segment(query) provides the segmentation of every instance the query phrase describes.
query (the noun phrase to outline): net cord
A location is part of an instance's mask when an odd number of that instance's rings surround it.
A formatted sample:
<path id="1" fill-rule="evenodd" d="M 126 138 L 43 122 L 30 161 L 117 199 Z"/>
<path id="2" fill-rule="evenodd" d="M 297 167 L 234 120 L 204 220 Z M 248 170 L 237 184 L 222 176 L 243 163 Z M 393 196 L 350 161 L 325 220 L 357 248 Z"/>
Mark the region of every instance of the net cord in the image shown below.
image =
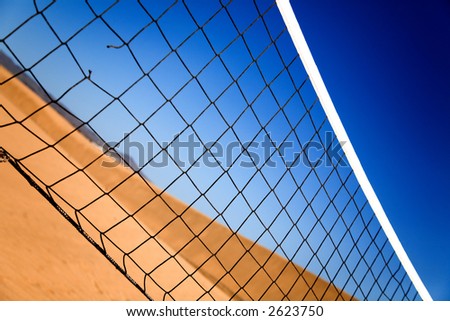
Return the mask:
<path id="1" fill-rule="evenodd" d="M 283 19 L 297 51 L 315 90 L 332 127 L 338 139 L 352 169 L 367 199 L 377 218 L 399 259 L 417 290 L 423 301 L 433 301 L 433 300 L 409 258 L 391 224 L 369 180 L 364 170 L 342 123 L 327 89 L 316 64 L 291 5 L 289 0 L 276 0 L 277 5 Z"/>

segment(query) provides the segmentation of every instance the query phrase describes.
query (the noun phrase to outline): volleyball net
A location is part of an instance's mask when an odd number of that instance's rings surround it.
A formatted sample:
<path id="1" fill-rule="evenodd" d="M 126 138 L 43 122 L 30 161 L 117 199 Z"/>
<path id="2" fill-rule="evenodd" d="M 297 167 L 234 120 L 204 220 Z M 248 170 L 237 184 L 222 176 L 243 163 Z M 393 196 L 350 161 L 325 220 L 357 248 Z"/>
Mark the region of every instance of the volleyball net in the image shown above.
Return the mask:
<path id="1" fill-rule="evenodd" d="M 42 1 L 9 3 L 2 14 L 5 18 L 0 27 L 0 134 L 1 158 L 8 161 L 82 234 L 150 300 L 427 300 L 428 295 L 391 228 L 367 180 L 310 57 L 296 20 L 287 1 L 187 1 Z"/>

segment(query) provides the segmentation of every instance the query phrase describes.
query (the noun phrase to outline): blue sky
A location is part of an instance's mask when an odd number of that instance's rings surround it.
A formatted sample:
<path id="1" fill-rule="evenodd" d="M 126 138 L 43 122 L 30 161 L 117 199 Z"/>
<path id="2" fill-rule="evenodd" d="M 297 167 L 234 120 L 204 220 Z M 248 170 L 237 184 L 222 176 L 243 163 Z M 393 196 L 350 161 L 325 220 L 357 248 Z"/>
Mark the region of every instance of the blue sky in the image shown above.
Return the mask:
<path id="1" fill-rule="evenodd" d="M 437 300 L 450 300 L 450 166 L 450 41 L 450 2 L 443 0 L 419 1 L 325 1 L 295 0 L 292 4 L 319 69 L 351 140 L 371 182 L 390 220 L 409 256 L 433 298 Z"/>
<path id="2" fill-rule="evenodd" d="M 305 76 L 286 33 L 277 39 L 283 62 L 273 47 L 265 48 L 271 41 L 262 23 L 250 24 L 258 14 L 250 2 L 234 2 L 227 8 L 237 22 L 235 27 L 223 10 L 215 16 L 219 3 L 208 1 L 209 7 L 196 0 L 187 1 L 195 19 L 190 18 L 183 5 L 178 4 L 160 19 L 158 28 L 135 1 L 123 1 L 102 16 L 114 32 L 98 19 L 72 38 L 72 34 L 96 17 L 82 1 L 63 1 L 51 6 L 45 13 L 61 41 L 67 41 L 79 66 L 39 15 L 4 41 L 48 91 L 109 142 L 119 142 L 125 133 L 132 132 L 130 140 L 153 144 L 154 152 L 159 152 L 156 142 L 169 142 L 181 131 L 180 141 L 185 141 L 193 134 L 204 143 L 217 140 L 224 145 L 237 140 L 260 142 L 265 138 L 261 126 L 278 142 L 298 139 L 290 129 L 304 112 L 299 97 L 290 97 L 295 87 L 301 86 Z M 293 6 L 317 64 L 364 168 L 407 252 L 434 299 L 450 299 L 450 237 L 447 232 L 450 225 L 449 211 L 450 171 L 445 165 L 450 158 L 448 141 L 450 92 L 449 88 L 450 54 L 450 10 L 448 2 L 431 1 L 424 3 L 407 2 L 394 4 L 387 1 L 372 3 L 351 0 L 344 4 L 331 1 L 293 0 Z M 313 228 L 316 218 L 308 209 L 300 220 L 300 228 L 305 236 L 312 227 L 309 244 L 296 253 L 297 244 L 301 239 L 298 232 L 288 230 L 307 200 L 313 202 L 317 212 L 325 211 L 323 224 L 340 238 L 345 227 L 332 228 L 337 209 L 326 210 L 327 198 L 323 191 L 314 196 L 321 180 L 328 176 L 331 169 L 325 167 L 317 169 L 318 179 L 311 175 L 301 194 L 294 189 L 294 176 L 300 183 L 309 170 L 300 166 L 292 169 L 293 177 L 283 175 L 284 167 L 263 167 L 261 176 L 254 168 L 233 167 L 226 176 L 220 167 L 208 168 L 204 166 L 188 169 L 195 186 L 180 169 L 170 160 L 165 168 L 144 167 L 143 173 L 159 186 L 213 217 L 221 213 L 220 221 L 254 239 L 263 234 L 259 241 L 269 248 L 276 248 L 276 243 L 285 242 L 280 252 L 318 274 L 333 245 L 321 247 L 324 230 Z M 31 2 L 0 1 L 0 6 L 6 18 L 0 21 L 0 38 L 35 11 Z M 271 36 L 276 37 L 281 30 L 280 19 L 274 6 L 266 15 Z M 298 135 L 303 144 L 314 135 L 313 124 L 307 120 L 299 122 Z M 168 2 L 147 2 L 146 7 L 155 19 L 163 12 Z M 313 104 L 314 98 L 308 83 L 300 89 L 307 109 Z M 325 117 L 318 104 L 310 112 L 317 126 Z M 93 1 L 93 10 L 98 14 L 108 7 L 108 1 Z M 328 190 L 339 195 L 336 175 L 331 175 Z M 289 68 L 295 78 L 290 80 L 286 72 L 279 74 L 284 64 L 294 59 Z M 202 25 L 213 16 L 214 23 L 205 24 L 204 34 L 196 32 L 196 24 Z M 340 260 L 330 263 L 328 278 L 333 277 Z M 139 147 L 128 150 L 135 160 L 140 160 Z M 322 249 L 313 261 L 305 260 L 317 247 Z M 123 42 L 129 42 L 139 66 L 126 47 L 119 48 Z M 336 206 L 342 209 L 348 196 L 335 199 Z M 91 79 L 108 92 L 103 91 L 84 77 L 92 70 Z M 268 9 L 271 1 L 259 1 L 261 11 Z M 324 140 L 329 126 L 326 122 L 319 132 Z M 359 220 L 354 227 L 356 236 L 363 223 Z M 273 94 L 266 90 L 259 94 L 268 81 Z M 263 76 L 251 61 L 256 57 Z M 245 29 L 244 39 L 232 40 Z M 45 53 L 56 48 L 52 54 L 41 61 Z M 214 51 L 221 52 L 221 60 L 214 58 Z M 269 224 L 274 234 L 263 233 Z M 278 104 L 287 104 L 280 114 Z M 107 105 L 108 109 L 97 115 L 98 110 Z M 4 44 L 0 44 L 0 50 L 8 51 Z M 288 204 L 285 210 L 281 208 L 280 202 Z M 290 154 L 300 149 L 297 143 Z M 204 197 L 197 198 L 205 191 L 209 201 Z M 358 258 L 350 255 L 347 263 Z M 42 9 L 46 2 L 42 1 L 37 3 Z M 274 161 L 282 161 L 275 152 Z M 358 194 L 357 203 L 365 199 Z M 249 161 L 243 154 L 239 160 Z M 239 188 L 243 192 L 234 199 Z M 234 131 L 226 130 L 232 123 Z M 69 92 L 64 91 L 78 82 Z M 254 209 L 258 215 L 249 215 Z"/>

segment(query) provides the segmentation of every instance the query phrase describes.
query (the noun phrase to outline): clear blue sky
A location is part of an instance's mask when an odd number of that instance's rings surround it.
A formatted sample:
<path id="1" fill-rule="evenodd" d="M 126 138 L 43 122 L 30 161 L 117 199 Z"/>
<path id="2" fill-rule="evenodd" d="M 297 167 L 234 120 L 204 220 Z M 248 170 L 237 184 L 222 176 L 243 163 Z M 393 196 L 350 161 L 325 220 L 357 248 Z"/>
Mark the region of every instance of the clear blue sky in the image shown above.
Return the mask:
<path id="1" fill-rule="evenodd" d="M 334 1 L 292 0 L 293 6 L 334 103 L 366 172 L 411 260 L 434 298 L 450 300 L 450 205 L 450 171 L 447 164 L 450 160 L 449 136 L 450 130 L 450 2 L 434 0 L 420 3 L 412 1 Z M 171 55 L 155 68 L 157 62 L 170 53 L 169 44 L 176 48 L 196 27 L 181 4 L 175 7 L 159 22 L 167 38 L 168 44 L 154 24 L 132 39 L 150 20 L 137 3 L 124 1 L 103 16 L 124 41 L 132 40 L 130 46 L 145 72 L 152 70 L 151 79 L 161 88 L 159 93 L 147 77 L 120 98 L 138 120 L 143 121 L 177 91 L 190 77 L 176 55 Z M 68 42 L 84 72 L 93 71 L 92 78 L 113 95 L 119 95 L 142 74 L 126 49 L 110 49 L 108 45 L 121 45 L 121 40 L 98 20 Z M 212 107 L 198 120 L 194 121 L 209 103 L 194 81 L 182 92 L 146 123 L 157 141 L 169 141 L 190 122 L 205 142 L 216 140 L 228 127 Z M 204 27 L 213 48 L 199 32 L 178 50 L 191 72 L 199 78 L 210 99 L 215 100 L 231 79 L 217 59 L 198 75 L 203 65 L 214 57 L 212 49 L 221 52 L 237 33 L 225 13 L 221 11 L 214 24 Z M 59 43 L 41 17 L 36 17 L 6 41 L 27 68 Z M 68 88 L 84 77 L 66 49 L 62 47 L 32 69 L 36 77 L 57 98 Z M 45 14 L 63 41 L 94 17 L 83 1 L 66 1 L 56 3 Z M 238 81 L 245 92 L 243 97 L 234 86 L 215 102 L 229 123 L 235 121 L 246 105 L 244 98 L 251 101 L 264 84 L 254 65 Z M 113 99 L 85 80 L 60 100 L 86 122 Z M 257 55 L 264 50 L 268 37 L 261 23 L 246 35 L 250 53 L 242 41 L 237 41 L 221 55 L 235 78 L 251 61 L 250 54 Z M 106 141 L 117 141 L 139 124 L 115 101 L 112 106 L 89 123 Z M 258 174 L 243 192 L 251 204 L 246 204 L 240 195 L 225 212 L 232 228 L 238 229 L 244 217 L 238 213 L 251 213 L 268 189 Z M 216 210 L 202 198 L 194 206 L 211 215 L 224 210 L 237 191 L 226 177 L 217 182 L 208 194 Z M 0 1 L 0 6 L 5 18 L 0 21 L 0 38 L 35 11 L 31 2 Z M 188 172 L 202 191 L 206 190 L 223 171 L 219 168 L 203 167 Z M 251 140 L 260 128 L 251 112 L 247 113 L 233 126 L 242 141 Z M 146 168 L 146 174 L 161 187 L 169 185 L 181 172 L 172 164 L 164 169 Z M 184 176 L 167 190 L 190 204 L 198 196 L 188 178 Z M 242 6 L 251 2 L 235 2 L 229 6 L 242 31 L 257 13 L 251 5 L 242 10 Z M 269 95 L 264 95 L 252 105 L 261 121 L 268 121 L 278 108 Z M 188 1 L 198 23 L 203 23 L 220 6 L 215 1 L 206 7 L 199 1 Z M 268 77 L 274 77 L 282 65 L 274 50 L 258 61 Z M 266 126 L 279 142 L 289 129 L 285 119 L 279 115 Z M 294 89 L 285 73 L 271 86 L 282 101 Z M 259 216 L 269 225 L 273 217 L 263 215 L 281 207 L 272 195 L 258 209 Z M 240 231 L 251 238 L 265 231 L 253 214 Z M 240 189 L 255 170 L 236 168 L 229 171 Z M 292 193 L 293 182 L 288 177 L 276 192 L 285 203 Z M 275 225 L 280 231 L 274 237 L 280 241 L 291 224 L 283 212 Z M 141 126 L 131 137 L 132 141 L 148 142 L 153 140 Z M 276 182 L 284 170 L 263 169 L 270 182 Z M 162 12 L 165 2 L 148 2 L 149 11 L 156 15 Z M 291 214 L 304 206 L 300 197 L 289 204 Z M 286 106 L 285 112 L 291 120 L 299 116 L 295 106 Z M 93 1 L 94 10 L 99 13 L 107 6 L 107 2 Z M 220 140 L 225 144 L 237 139 L 229 130 Z M 266 234 L 261 240 L 267 247 L 275 247 L 274 240 Z M 298 241 L 295 237 L 285 250 L 290 256 Z M 266 19 L 278 27 L 276 13 Z M 317 264 L 307 267 L 318 272 L 321 266 Z M 190 129 L 180 137 L 186 142 Z M 175 108 L 179 109 L 185 120 L 176 115 Z M 300 131 L 308 140 L 307 128 Z M 298 81 L 303 81 L 304 75 L 299 73 Z M 1 43 L 0 50 L 8 51 Z M 324 249 L 320 255 L 329 255 Z M 286 55 L 294 54 L 286 49 Z"/>
<path id="2" fill-rule="evenodd" d="M 292 4 L 320 71 L 351 140 L 373 186 L 410 258 L 435 300 L 450 300 L 450 89 L 450 2 L 445 0 L 413 1 L 372 1 L 294 0 Z"/>

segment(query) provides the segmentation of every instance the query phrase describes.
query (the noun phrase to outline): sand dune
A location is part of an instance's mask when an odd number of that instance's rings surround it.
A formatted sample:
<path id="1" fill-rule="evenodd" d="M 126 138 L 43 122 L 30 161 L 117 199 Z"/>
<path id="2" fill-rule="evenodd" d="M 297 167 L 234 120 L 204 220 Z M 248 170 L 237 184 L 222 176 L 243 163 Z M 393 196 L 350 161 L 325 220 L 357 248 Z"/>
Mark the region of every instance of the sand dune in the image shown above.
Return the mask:
<path id="1" fill-rule="evenodd" d="M 265 299 L 269 300 L 322 298 L 326 300 L 349 299 L 348 295 L 322 279 L 280 256 L 223 226 L 160 189 L 125 166 L 109 167 L 101 166 L 104 161 L 111 161 L 101 150 L 51 106 L 47 106 L 43 100 L 19 80 L 13 79 L 0 87 L 0 101 L 4 108 L 0 113 L 0 125 L 14 122 L 11 117 L 21 122 L 0 128 L 0 144 L 24 166 L 69 216 L 83 228 L 155 300 L 229 300 Z M 60 215 L 48 206 L 43 198 L 33 191 L 33 198 L 25 197 L 32 192 L 25 192 L 19 180 L 6 163 L 0 169 L 2 189 L 9 191 L 8 210 L 13 216 L 15 202 L 19 202 L 29 208 L 19 213 L 27 217 L 33 216 L 32 222 L 15 215 L 12 222 L 3 223 L 15 236 L 7 236 L 4 242 L 8 242 L 9 251 L 13 252 L 9 239 L 20 238 L 12 224 L 31 226 L 35 233 L 30 233 L 20 242 L 42 260 L 42 270 L 47 262 L 63 272 L 67 269 L 83 271 L 75 257 L 69 256 L 62 261 L 54 258 L 50 241 L 44 242 L 49 249 L 43 251 L 35 244 L 33 234 L 40 233 L 62 237 L 54 246 L 59 248 L 65 241 L 70 248 L 83 247 L 82 242 L 68 233 L 61 233 L 53 217 Z M 132 299 L 143 298 L 138 291 L 132 291 L 124 277 L 121 284 L 115 280 L 122 276 L 118 272 L 110 288 L 107 281 L 102 287 L 103 299 Z M 9 282 L 4 289 L 14 289 L 18 297 L 24 295 L 23 299 L 37 299 L 34 295 L 24 296 L 25 288 L 33 279 L 27 279 L 20 283 Z M 24 265 L 29 254 L 26 250 L 15 254 L 16 259 L 8 261 L 11 271 L 0 271 L 1 275 L 14 274 L 12 264 L 20 266 Z M 57 278 L 51 283 L 67 290 L 80 283 L 74 278 L 66 280 Z M 34 292 L 46 299 L 64 299 L 50 293 L 55 290 L 49 286 L 41 291 L 49 294 Z M 35 222 L 35 214 L 53 216 L 48 222 Z M 93 293 L 86 292 L 84 299 L 102 299 L 93 287 Z M 0 79 L 7 79 L 11 74 L 4 68 L 0 67 Z M 79 257 L 98 257 L 83 248 Z M 114 269 L 104 260 L 100 273 Z M 120 295 L 114 297 L 109 291 L 120 289 Z M 94 273 L 88 272 L 95 285 Z M 92 247 L 86 241 L 85 248 Z M 3 293 L 5 299 L 12 298 Z M 9 260 L 5 255 L 1 260 Z M 67 223 L 67 229 L 73 228 Z M 3 175 L 10 175 L 4 180 Z"/>

